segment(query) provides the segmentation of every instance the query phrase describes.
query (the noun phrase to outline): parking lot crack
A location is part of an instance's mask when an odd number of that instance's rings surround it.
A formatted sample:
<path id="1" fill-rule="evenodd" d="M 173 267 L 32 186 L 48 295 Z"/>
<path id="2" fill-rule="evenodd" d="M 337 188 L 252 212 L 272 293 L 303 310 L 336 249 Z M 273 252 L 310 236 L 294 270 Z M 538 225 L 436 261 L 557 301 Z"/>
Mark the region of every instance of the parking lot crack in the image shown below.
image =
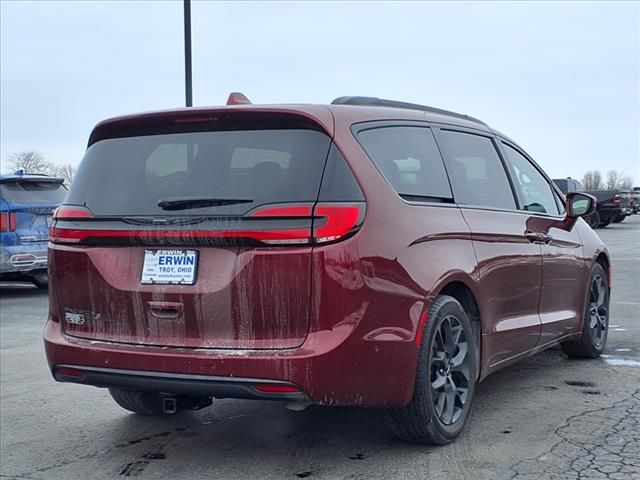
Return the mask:
<path id="1" fill-rule="evenodd" d="M 535 478 L 536 480 L 598 478 L 621 478 L 620 475 L 633 478 L 633 475 L 640 475 L 640 389 L 629 397 L 610 406 L 587 411 L 568 418 L 565 423 L 554 430 L 554 434 L 560 438 L 550 449 L 534 458 L 523 460 L 511 467 L 511 480 Z"/>

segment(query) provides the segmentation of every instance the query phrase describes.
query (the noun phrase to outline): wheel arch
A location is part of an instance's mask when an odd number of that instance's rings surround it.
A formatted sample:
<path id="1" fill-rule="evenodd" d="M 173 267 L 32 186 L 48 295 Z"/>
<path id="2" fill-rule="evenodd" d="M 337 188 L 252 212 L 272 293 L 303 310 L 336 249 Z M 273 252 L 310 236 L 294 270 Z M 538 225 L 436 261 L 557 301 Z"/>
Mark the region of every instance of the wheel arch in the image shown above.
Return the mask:
<path id="1" fill-rule="evenodd" d="M 608 254 L 605 250 L 601 250 L 596 253 L 594 263 L 597 263 L 601 265 L 605 271 L 607 275 L 607 282 L 609 290 L 611 289 L 612 276 L 611 275 L 611 264 L 610 259 Z"/>
<path id="2" fill-rule="evenodd" d="M 456 299 L 463 307 L 469 315 L 474 332 L 476 347 L 476 364 L 477 366 L 476 381 L 483 377 L 482 353 L 483 349 L 482 341 L 483 337 L 482 318 L 479 305 L 473 290 L 469 284 L 458 278 L 443 284 L 437 291 L 436 295 L 447 295 Z"/>

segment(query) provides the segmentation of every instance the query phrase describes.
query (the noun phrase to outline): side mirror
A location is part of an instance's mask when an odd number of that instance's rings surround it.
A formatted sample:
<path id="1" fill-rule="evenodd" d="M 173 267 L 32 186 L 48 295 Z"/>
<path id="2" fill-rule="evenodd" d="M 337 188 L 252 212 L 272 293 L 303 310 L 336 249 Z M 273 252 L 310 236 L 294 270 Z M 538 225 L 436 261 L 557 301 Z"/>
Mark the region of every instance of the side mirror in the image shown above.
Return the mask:
<path id="1" fill-rule="evenodd" d="M 589 194 L 576 192 L 567 193 L 566 200 L 566 207 L 567 217 L 572 218 L 584 217 L 590 215 L 595 209 L 597 201 L 596 198 Z"/>

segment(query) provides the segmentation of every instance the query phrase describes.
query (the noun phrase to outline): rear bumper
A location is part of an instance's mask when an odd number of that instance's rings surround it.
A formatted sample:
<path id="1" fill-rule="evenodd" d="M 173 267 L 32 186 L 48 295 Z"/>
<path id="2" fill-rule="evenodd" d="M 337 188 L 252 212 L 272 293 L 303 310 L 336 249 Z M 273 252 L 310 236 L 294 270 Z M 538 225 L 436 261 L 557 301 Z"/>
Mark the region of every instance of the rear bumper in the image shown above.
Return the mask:
<path id="1" fill-rule="evenodd" d="M 22 272 L 27 273 L 34 270 L 40 270 L 47 269 L 47 242 L 35 242 L 33 243 L 24 243 L 17 245 L 7 246 L 3 246 L 0 255 L 0 274 L 11 273 L 18 273 Z"/>
<path id="2" fill-rule="evenodd" d="M 292 392 L 298 388 L 287 382 L 273 381 L 261 379 L 175 374 L 106 368 L 87 367 L 72 365 L 58 365 L 53 372 L 54 377 L 57 381 L 82 384 L 105 388 L 118 388 L 141 391 L 149 391 L 182 395 L 210 396 L 216 398 L 238 398 L 268 400 L 309 401 L 308 397 L 302 392 Z M 269 391 L 265 392 L 257 389 L 265 387 L 269 390 L 286 390 L 277 392 Z"/>
<path id="3" fill-rule="evenodd" d="M 167 393 L 205 394 L 220 397 L 295 400 L 304 399 L 316 404 L 379 407 L 398 407 L 408 404 L 413 393 L 417 358 L 417 350 L 414 341 L 369 341 L 362 338 L 357 329 L 350 332 L 328 331 L 312 333 L 300 348 L 285 350 L 241 350 L 197 349 L 136 345 L 86 340 L 67 335 L 62 332 L 60 323 L 49 320 L 45 327 L 44 337 L 47 359 L 55 380 L 105 387 L 118 387 L 144 391 L 149 390 Z M 294 385 L 300 390 L 297 394 L 283 393 L 263 394 L 254 388 L 255 382 Z M 82 376 L 63 376 L 55 370 L 65 366 L 84 370 Z"/>

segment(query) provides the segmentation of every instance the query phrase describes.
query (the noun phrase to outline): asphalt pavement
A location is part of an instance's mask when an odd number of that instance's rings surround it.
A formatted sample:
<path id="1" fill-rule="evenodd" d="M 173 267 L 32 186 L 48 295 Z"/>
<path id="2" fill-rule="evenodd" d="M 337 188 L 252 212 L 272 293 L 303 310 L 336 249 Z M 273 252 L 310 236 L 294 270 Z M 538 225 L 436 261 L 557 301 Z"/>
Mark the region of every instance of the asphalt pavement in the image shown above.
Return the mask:
<path id="1" fill-rule="evenodd" d="M 133 477 L 144 479 L 399 479 L 502 479 L 533 480 L 558 479 L 640 479 L 640 214 L 598 232 L 611 251 L 613 265 L 613 286 L 609 337 L 606 355 L 596 360 L 568 360 L 558 348 L 545 352 L 490 376 L 478 386 L 471 418 L 459 440 L 443 448 L 409 445 L 395 439 L 386 425 L 384 412 L 377 409 L 311 407 L 302 412 L 289 411 L 279 402 L 219 400 L 210 408 L 163 418 L 143 417 L 126 412 L 116 405 L 104 389 L 53 382 L 47 367 L 41 337 L 47 310 L 47 294 L 32 287 L 4 284 L 0 290 L 0 478 L 23 479 L 93 479 Z"/>

